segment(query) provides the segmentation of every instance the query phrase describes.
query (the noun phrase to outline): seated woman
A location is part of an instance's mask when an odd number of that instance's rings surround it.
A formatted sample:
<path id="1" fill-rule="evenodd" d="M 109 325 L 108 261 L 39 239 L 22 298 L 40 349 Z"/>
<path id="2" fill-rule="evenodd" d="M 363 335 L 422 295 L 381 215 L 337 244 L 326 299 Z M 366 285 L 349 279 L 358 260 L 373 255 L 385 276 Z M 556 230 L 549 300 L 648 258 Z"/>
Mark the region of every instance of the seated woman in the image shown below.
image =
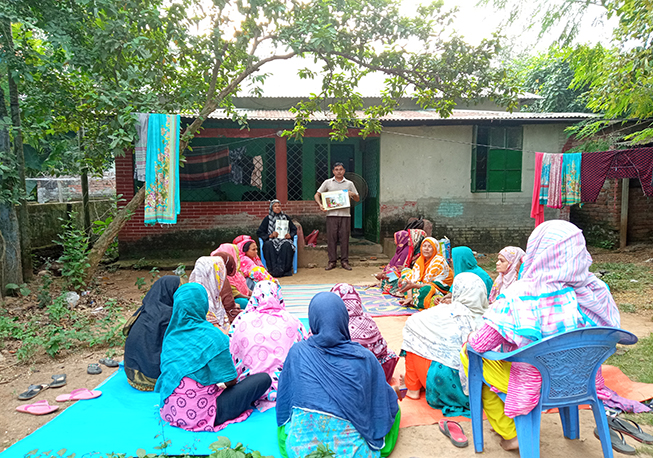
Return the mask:
<path id="1" fill-rule="evenodd" d="M 180 278 L 175 275 L 168 275 L 162 277 L 155 282 L 142 301 L 142 305 L 127 322 L 123 329 L 123 334 L 127 336 L 125 343 L 124 367 L 128 382 L 133 387 L 142 391 L 152 391 L 160 374 L 160 357 L 163 340 L 173 309 L 173 296 L 180 284 Z"/>
<path id="2" fill-rule="evenodd" d="M 452 257 L 454 273 L 455 276 L 464 272 L 470 272 L 476 274 L 485 284 L 488 298 L 493 284 L 493 281 L 489 274 L 479 267 L 473 252 L 469 247 L 463 246 L 452 248 Z"/>
<path id="3" fill-rule="evenodd" d="M 426 238 L 426 232 L 421 229 L 408 229 L 399 231 L 394 234 L 394 239 L 396 246 L 395 254 L 388 264 L 381 273 L 376 274 L 376 278 L 382 281 L 381 286 L 384 293 L 399 296 L 403 295 L 399 291 L 399 279 L 404 268 L 412 268 L 414 263 L 420 254 L 420 249 L 422 241 Z"/>
<path id="4" fill-rule="evenodd" d="M 279 444 L 282 456 L 286 458 L 304 457 L 316 450 L 319 444 L 328 445 L 337 457 L 369 457 L 388 456 L 397 440 L 400 415 L 397 392 L 387 384 L 382 368 L 372 353 L 350 339 L 347 309 L 341 298 L 330 292 L 321 292 L 314 296 L 309 305 L 308 314 L 312 335 L 305 341 L 294 344 L 288 354 L 280 377 L 277 401 L 277 417 Z"/>
<path id="5" fill-rule="evenodd" d="M 211 253 L 211 256 L 215 256 L 222 252 L 231 255 L 236 264 L 236 272 L 232 275 L 228 275 L 227 278 L 230 284 L 233 297 L 237 305 L 242 309 L 244 309 L 248 302 L 251 295 L 251 291 L 248 287 L 244 276 L 241 270 L 241 265 L 240 254 L 238 248 L 235 244 L 224 243 Z"/>
<path id="6" fill-rule="evenodd" d="M 232 296 L 230 286 L 224 287 L 229 284 L 226 277 L 229 275 L 234 275 L 236 271 L 236 265 L 234 260 L 228 253 L 218 253 L 218 256 L 208 256 L 200 257 L 195 263 L 194 268 L 189 277 L 189 282 L 202 284 L 208 293 L 209 299 L 209 309 L 206 319 L 214 325 L 224 330 L 228 330 L 229 325 L 241 310 L 236 306 Z"/>
<path id="7" fill-rule="evenodd" d="M 360 344 L 369 350 L 376 356 L 384 371 L 387 383 L 390 383 L 397 363 L 399 358 L 394 352 L 387 347 L 387 343 L 381 334 L 377 325 L 371 317 L 363 310 L 361 298 L 354 286 L 344 283 L 338 283 L 330 290 L 339 296 L 345 304 L 349 317 L 349 330 L 352 341 Z"/>
<path id="8" fill-rule="evenodd" d="M 502 291 L 508 287 L 517 280 L 519 270 L 522 258 L 526 253 L 519 247 L 508 246 L 501 250 L 498 256 L 498 260 L 496 264 L 496 270 L 498 274 L 492 286 L 489 298 L 490 303 L 493 303 Z"/>
<path id="9" fill-rule="evenodd" d="M 422 243 L 420 251 L 420 256 L 415 263 L 413 269 L 403 269 L 402 272 L 399 292 L 405 293 L 405 298 L 400 304 L 407 306 L 413 306 L 421 309 L 433 307 L 435 299 L 441 297 L 448 292 L 453 280 L 453 271 L 439 251 L 439 244 L 433 237 L 426 237 Z"/>
<path id="10" fill-rule="evenodd" d="M 190 283 L 180 287 L 174 295 L 173 313 L 164 339 L 161 357 L 161 375 L 158 379 L 154 391 L 160 393 L 160 417 L 171 425 L 190 431 L 219 431 L 229 424 L 243 421 L 251 414 L 252 404 L 269 388 L 271 381 L 267 374 L 254 374 L 239 383 L 229 349 L 229 337 L 206 321 L 205 317 L 209 309 L 209 298 L 203 286 L 196 283 Z"/>
<path id="11" fill-rule="evenodd" d="M 255 287 L 250 300 L 244 312 L 239 315 L 232 325 L 229 332 L 230 340 L 230 349 L 240 382 L 253 373 L 267 373 L 272 378 L 272 385 L 256 403 L 258 409 L 263 412 L 276 405 L 278 378 L 283 368 L 285 359 L 293 343 L 307 339 L 307 334 L 301 322 L 294 316 L 285 310 L 285 305 L 277 284 L 269 281 L 261 281 Z"/>
<path id="12" fill-rule="evenodd" d="M 234 244 L 236 244 L 239 249 L 239 253 L 241 261 L 241 271 L 245 278 L 249 288 L 253 289 L 256 283 L 264 280 L 275 281 L 275 279 L 264 267 L 261 260 L 258 255 L 258 249 L 255 241 L 250 236 L 242 235 L 234 239 Z"/>
<path id="13" fill-rule="evenodd" d="M 462 388 L 459 375 L 460 359 L 460 349 L 470 333 L 482 326 L 482 317 L 488 308 L 486 288 L 482 280 L 474 274 L 468 272 L 456 275 L 452 287 L 452 302 L 448 304 L 441 304 L 408 317 L 403 331 L 404 341 L 401 348 L 405 353 L 406 375 L 404 381 L 408 391 L 406 396 L 419 400 L 421 388 L 425 389 L 427 402 L 431 407 L 442 410 L 444 416 L 470 416 L 469 401 Z"/>
<path id="14" fill-rule="evenodd" d="M 264 241 L 263 248 L 263 255 L 267 263 L 267 267 L 270 274 L 277 278 L 285 276 L 292 276 L 293 272 L 293 259 L 296 248 L 293 243 L 293 239 L 297 232 L 297 228 L 290 219 L 282 210 L 280 201 L 276 199 L 271 201 L 269 211 L 269 215 L 265 217 L 257 231 L 257 236 Z M 285 230 L 285 235 L 280 236 L 279 230 Z"/>
<path id="15" fill-rule="evenodd" d="M 502 293 L 484 316 L 485 323 L 482 328 L 470 336 L 467 344 L 479 352 L 484 352 L 502 345 L 502 351 L 509 352 L 552 335 L 588 326 L 620 327 L 619 311 L 606 284 L 589 272 L 592 259 L 586 248 L 582 231 L 571 223 L 560 220 L 551 220 L 537 226 L 529 238 L 521 277 Z M 501 446 L 507 450 L 518 449 L 517 435 L 513 418 L 528 413 L 538 404 L 541 387 L 541 376 L 535 368 L 527 364 L 484 360 L 483 372 L 485 380 L 498 390 L 507 394 L 505 404 L 494 391 L 484 385 L 482 393 L 484 409 L 490 423 L 496 432 L 502 436 Z M 606 399 L 610 395 L 602 393 L 603 379 L 600 373 L 596 375 L 600 399 Z M 468 361 L 465 350 L 460 354 L 463 365 L 467 371 Z"/>

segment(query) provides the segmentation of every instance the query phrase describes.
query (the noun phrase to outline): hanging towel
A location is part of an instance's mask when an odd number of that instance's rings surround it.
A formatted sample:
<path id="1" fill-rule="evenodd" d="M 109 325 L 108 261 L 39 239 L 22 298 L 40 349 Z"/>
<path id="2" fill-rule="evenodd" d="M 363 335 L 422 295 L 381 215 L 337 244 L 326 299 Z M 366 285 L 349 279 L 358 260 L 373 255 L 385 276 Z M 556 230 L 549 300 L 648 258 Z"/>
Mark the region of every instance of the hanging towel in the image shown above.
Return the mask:
<path id="1" fill-rule="evenodd" d="M 542 162 L 541 179 L 540 184 L 539 203 L 542 205 L 547 205 L 548 203 L 549 182 L 551 165 L 551 154 L 547 153 L 543 154 Z"/>
<path id="2" fill-rule="evenodd" d="M 175 224 L 180 210 L 179 185 L 179 139 L 180 115 L 151 114 L 149 118 L 146 169 L 145 224 Z"/>
<path id="3" fill-rule="evenodd" d="M 185 155 L 186 161 L 184 167 L 179 171 L 181 189 L 197 189 L 218 187 L 221 184 L 229 182 L 231 177 L 231 168 L 229 164 L 229 151 L 228 147 L 220 146 L 208 146 L 204 147 L 194 147 L 192 151 L 186 151 Z"/>
<path id="4" fill-rule="evenodd" d="M 562 188 L 562 205 L 566 206 L 570 206 L 581 202 L 581 169 L 582 153 L 563 154 L 563 162 L 562 169 L 563 173 Z"/>
<path id="5" fill-rule="evenodd" d="M 540 195 L 541 178 L 542 176 L 543 158 L 546 153 L 535 153 L 535 166 L 533 190 L 531 213 L 531 217 L 535 219 L 535 225 L 536 227 L 544 221 L 544 208 L 539 199 Z"/>
<path id="6" fill-rule="evenodd" d="M 653 176 L 653 147 L 625 150 L 614 150 L 601 152 L 583 153 L 581 168 L 581 194 L 583 202 L 595 202 L 606 179 L 638 178 L 643 191 L 646 196 L 653 197 L 653 185 L 651 181 Z"/>
<path id="7" fill-rule="evenodd" d="M 562 154 L 551 154 L 551 164 L 549 180 L 549 184 L 548 201 L 547 206 L 550 208 L 562 208 L 562 198 L 561 194 L 562 190 L 562 163 L 563 159 Z"/>
<path id="8" fill-rule="evenodd" d="M 148 128 L 149 113 L 137 113 L 138 118 L 136 126 L 138 138 L 135 145 L 134 156 L 135 154 L 134 174 L 134 178 L 138 181 L 144 182 L 146 173 L 146 154 L 147 150 Z"/>

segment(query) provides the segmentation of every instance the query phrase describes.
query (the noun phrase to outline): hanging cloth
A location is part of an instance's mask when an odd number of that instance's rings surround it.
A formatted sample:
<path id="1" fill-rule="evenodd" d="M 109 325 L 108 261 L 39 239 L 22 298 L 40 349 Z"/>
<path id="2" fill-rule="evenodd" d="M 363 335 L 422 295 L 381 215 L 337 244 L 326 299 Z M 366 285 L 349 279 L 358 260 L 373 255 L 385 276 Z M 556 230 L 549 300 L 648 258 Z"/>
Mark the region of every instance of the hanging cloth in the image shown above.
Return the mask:
<path id="1" fill-rule="evenodd" d="M 595 202 L 606 179 L 638 178 L 645 196 L 653 197 L 653 149 L 652 147 L 623 150 L 614 150 L 601 152 L 583 153 L 581 168 L 581 192 L 582 202 Z"/>
<path id="2" fill-rule="evenodd" d="M 179 182 L 179 139 L 180 115 L 151 114 L 149 118 L 148 131 L 145 189 L 146 189 L 144 221 L 146 225 L 159 223 L 164 224 L 176 224 L 178 215 L 180 211 Z"/>
<path id="3" fill-rule="evenodd" d="M 551 154 L 551 164 L 549 182 L 548 202 L 547 205 L 550 208 L 562 208 L 562 168 L 563 154 Z"/>
<path id="4" fill-rule="evenodd" d="M 146 156 L 147 152 L 148 130 L 149 113 L 137 113 L 138 119 L 136 125 L 136 127 L 138 138 L 135 145 L 134 154 L 135 158 L 134 169 L 134 178 L 138 181 L 144 182 L 146 174 Z"/>
<path id="5" fill-rule="evenodd" d="M 582 153 L 572 153 L 570 154 L 563 154 L 562 173 L 562 205 L 566 206 L 570 206 L 581 202 L 581 171 Z"/>
<path id="6" fill-rule="evenodd" d="M 539 153 L 535 152 L 535 168 L 532 200 L 531 213 L 531 218 L 534 218 L 536 227 L 544 221 L 544 209 L 539 199 L 542 173 L 543 159 L 546 153 Z"/>
<path id="7" fill-rule="evenodd" d="M 540 205 L 548 205 L 549 181 L 551 165 L 551 153 L 544 153 L 542 160 L 541 173 L 539 200 Z"/>

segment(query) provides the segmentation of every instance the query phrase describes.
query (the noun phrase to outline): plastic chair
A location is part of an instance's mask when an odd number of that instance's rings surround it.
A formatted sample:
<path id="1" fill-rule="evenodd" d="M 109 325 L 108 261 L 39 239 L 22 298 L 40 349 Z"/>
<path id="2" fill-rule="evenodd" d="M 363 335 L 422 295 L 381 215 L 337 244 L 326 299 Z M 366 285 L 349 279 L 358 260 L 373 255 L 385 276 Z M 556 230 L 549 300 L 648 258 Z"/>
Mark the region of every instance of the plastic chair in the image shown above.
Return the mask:
<path id="1" fill-rule="evenodd" d="M 293 238 L 293 242 L 295 247 L 293 258 L 293 273 L 295 274 L 297 273 L 298 257 L 298 238 L 296 234 Z M 264 256 L 263 250 L 263 246 L 264 242 L 260 237 L 259 239 L 259 250 L 261 255 L 260 257 L 264 267 L 267 269 L 267 263 Z"/>
<path id="2" fill-rule="evenodd" d="M 591 405 L 602 445 L 604 458 L 612 458 L 613 454 L 605 411 L 602 402 L 597 395 L 595 380 L 597 372 L 604 361 L 615 352 L 617 343 L 631 345 L 637 342 L 637 337 L 627 331 L 608 327 L 589 327 L 575 330 L 549 337 L 512 352 L 504 353 L 490 351 L 482 354 L 478 353 L 468 346 L 469 366 L 469 395 L 475 452 L 479 453 L 483 451 L 483 404 L 481 393 L 483 382 L 483 359 L 527 363 L 537 367 L 542 377 L 541 397 L 538 404 L 529 414 L 516 417 L 515 422 L 519 444 L 520 457 L 540 458 L 540 435 L 541 411 L 553 408 L 559 409 L 564 436 L 569 439 L 579 439 L 579 424 L 578 405 L 585 404 Z M 505 402 L 505 394 L 501 393 L 501 397 Z"/>

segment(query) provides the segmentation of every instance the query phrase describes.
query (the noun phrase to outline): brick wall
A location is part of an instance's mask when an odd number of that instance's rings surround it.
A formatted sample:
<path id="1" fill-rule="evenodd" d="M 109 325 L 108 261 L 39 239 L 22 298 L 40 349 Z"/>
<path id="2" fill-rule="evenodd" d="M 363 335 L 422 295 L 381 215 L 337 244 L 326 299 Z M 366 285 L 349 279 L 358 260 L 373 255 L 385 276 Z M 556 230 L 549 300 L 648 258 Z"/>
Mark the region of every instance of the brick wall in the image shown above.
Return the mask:
<path id="1" fill-rule="evenodd" d="M 581 207 L 577 206 L 571 207 L 571 221 L 582 228 L 589 243 L 594 243 L 604 241 L 611 241 L 618 247 L 621 212 L 621 181 L 616 179 L 609 179 L 605 182 L 595 203 L 584 203 Z M 629 189 L 628 227 L 628 244 L 653 241 L 653 199 L 645 196 L 638 181 L 633 179 Z"/>
<path id="2" fill-rule="evenodd" d="M 118 235 L 121 248 L 121 255 L 135 250 L 137 242 L 168 248 L 176 244 L 181 248 L 200 248 L 233 239 L 232 235 L 236 233 L 247 233 L 253 236 L 264 217 L 268 215 L 269 202 L 181 202 L 181 210 L 177 218 L 177 225 L 144 226 L 144 206 L 139 207 Z M 133 175 L 133 154 L 126 154 L 123 158 L 116 158 L 116 192 L 122 195 L 124 205 L 134 196 Z M 290 201 L 283 205 L 284 212 L 296 219 L 310 221 L 323 216 L 322 212 L 314 201 Z M 144 246 L 135 251 L 145 250 Z"/>

